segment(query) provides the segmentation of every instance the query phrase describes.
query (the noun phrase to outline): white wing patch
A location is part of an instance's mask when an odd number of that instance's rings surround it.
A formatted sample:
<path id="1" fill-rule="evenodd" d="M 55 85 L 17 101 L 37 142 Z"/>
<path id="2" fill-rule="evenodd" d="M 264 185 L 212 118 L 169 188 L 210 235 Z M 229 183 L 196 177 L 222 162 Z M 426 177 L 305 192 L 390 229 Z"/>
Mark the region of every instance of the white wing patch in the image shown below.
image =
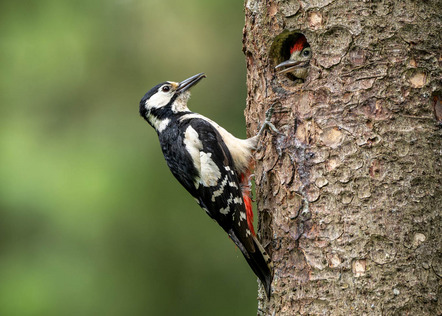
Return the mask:
<path id="1" fill-rule="evenodd" d="M 201 175 L 201 168 L 200 151 L 203 147 L 202 143 L 199 138 L 198 134 L 190 125 L 186 130 L 184 136 L 184 140 L 183 142 L 187 151 L 188 151 L 191 157 L 194 164 L 194 166 L 200 175 Z M 197 178 L 194 183 L 196 188 L 198 188 L 200 180 L 201 179 Z"/>
<path id="2" fill-rule="evenodd" d="M 241 173 L 249 167 L 249 163 L 251 156 L 252 151 L 256 146 L 258 139 L 257 137 L 253 137 L 246 139 L 241 139 L 237 138 L 231 134 L 226 130 L 215 122 L 206 117 L 196 113 L 188 114 L 184 115 L 179 119 L 182 121 L 187 119 L 198 118 L 202 119 L 212 124 L 212 125 L 220 134 L 231 154 L 234 162 L 235 170 L 239 173 Z"/>
<path id="3" fill-rule="evenodd" d="M 216 186 L 221 177 L 221 174 L 219 169 L 213 160 L 211 159 L 212 153 L 210 153 L 200 152 L 201 174 L 201 183 L 205 186 L 209 187 L 210 186 Z"/>
<path id="4" fill-rule="evenodd" d="M 205 186 L 208 187 L 216 186 L 220 180 L 221 176 L 221 172 L 211 157 L 213 153 L 202 152 L 203 146 L 198 134 L 192 126 L 188 126 L 185 132 L 184 137 L 184 144 L 186 149 L 189 153 L 192 158 L 194 166 L 199 173 L 200 177 L 195 180 L 195 187 L 198 188 L 200 183 Z"/>

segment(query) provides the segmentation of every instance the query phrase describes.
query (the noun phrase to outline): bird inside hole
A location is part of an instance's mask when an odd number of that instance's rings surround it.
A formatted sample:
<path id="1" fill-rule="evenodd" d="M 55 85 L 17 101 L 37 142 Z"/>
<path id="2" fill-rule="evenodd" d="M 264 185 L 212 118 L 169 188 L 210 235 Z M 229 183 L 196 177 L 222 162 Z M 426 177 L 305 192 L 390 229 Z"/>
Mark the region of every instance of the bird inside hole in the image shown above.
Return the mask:
<path id="1" fill-rule="evenodd" d="M 303 83 L 308 75 L 308 70 L 312 56 L 312 52 L 311 48 L 306 39 L 304 35 L 299 35 L 296 39 L 294 43 L 290 47 L 290 55 L 289 59 L 284 61 L 276 66 L 275 68 L 278 74 L 285 74 L 292 80 L 296 83 Z"/>

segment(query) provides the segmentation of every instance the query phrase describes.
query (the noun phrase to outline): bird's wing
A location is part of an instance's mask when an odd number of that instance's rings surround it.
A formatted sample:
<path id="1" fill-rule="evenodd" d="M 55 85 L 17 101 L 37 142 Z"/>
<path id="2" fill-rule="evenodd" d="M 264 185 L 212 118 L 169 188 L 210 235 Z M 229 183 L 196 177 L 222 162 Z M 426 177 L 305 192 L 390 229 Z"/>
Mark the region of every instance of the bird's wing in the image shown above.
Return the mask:
<path id="1" fill-rule="evenodd" d="M 183 166 L 182 170 L 173 173 L 180 182 L 196 199 L 201 207 L 224 229 L 243 254 L 251 268 L 263 283 L 268 297 L 270 296 L 272 276 L 270 258 L 262 246 L 249 228 L 247 221 L 247 216 L 240 184 L 239 177 L 233 166 L 233 159 L 219 132 L 210 122 L 199 118 L 192 118 L 182 122 L 185 132 L 182 139 L 178 138 L 167 152 L 166 159 L 170 167 L 172 163 Z M 177 150 L 174 146 L 181 149 L 183 143 L 185 150 Z M 178 170 L 176 167 L 170 170 Z"/>
<path id="2" fill-rule="evenodd" d="M 185 145 L 194 144 L 193 149 L 187 149 L 194 152 L 197 147 L 199 156 L 199 166 L 195 166 L 199 173 L 199 180 L 196 197 L 200 205 L 229 234 L 233 233 L 236 237 L 231 237 L 238 247 L 249 252 L 255 252 L 255 247 L 251 233 L 247 223 L 247 216 L 238 176 L 233 168 L 233 161 L 231 155 L 220 134 L 211 123 L 197 118 L 190 121 L 189 125 L 196 133 L 192 134 L 193 140 L 185 140 Z"/>

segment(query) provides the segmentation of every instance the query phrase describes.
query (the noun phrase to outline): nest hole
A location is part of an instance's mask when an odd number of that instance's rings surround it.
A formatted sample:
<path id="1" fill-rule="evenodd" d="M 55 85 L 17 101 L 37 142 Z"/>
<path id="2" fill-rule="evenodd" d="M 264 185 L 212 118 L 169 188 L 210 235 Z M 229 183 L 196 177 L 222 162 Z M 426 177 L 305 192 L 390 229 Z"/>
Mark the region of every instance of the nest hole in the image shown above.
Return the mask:
<path id="1" fill-rule="evenodd" d="M 274 66 L 275 72 L 278 76 L 283 76 L 296 83 L 303 83 L 308 73 L 310 60 L 312 55 L 311 47 L 305 35 L 297 31 L 291 31 L 285 30 L 274 39 L 270 52 L 270 56 Z M 287 72 L 283 72 L 284 68 L 283 67 L 275 68 L 292 59 L 292 53 L 297 51 L 299 52 L 299 56 L 293 55 L 296 58 L 308 61 L 302 71 Z M 307 54 L 308 52 L 311 56 L 303 56 L 302 53 Z M 298 73 L 300 77 L 297 77 Z"/>

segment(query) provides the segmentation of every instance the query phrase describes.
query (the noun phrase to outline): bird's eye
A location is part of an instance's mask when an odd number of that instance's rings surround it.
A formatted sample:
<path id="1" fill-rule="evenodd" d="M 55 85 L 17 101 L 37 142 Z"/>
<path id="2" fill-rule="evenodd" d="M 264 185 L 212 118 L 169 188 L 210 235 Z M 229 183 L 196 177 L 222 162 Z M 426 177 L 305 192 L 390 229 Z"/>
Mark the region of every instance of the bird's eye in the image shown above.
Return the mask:
<path id="1" fill-rule="evenodd" d="M 170 86 L 163 86 L 162 89 L 163 92 L 169 92 L 170 90 Z"/>
<path id="2" fill-rule="evenodd" d="M 303 56 L 307 57 L 308 56 L 310 55 L 310 50 L 304 50 L 303 52 Z"/>

